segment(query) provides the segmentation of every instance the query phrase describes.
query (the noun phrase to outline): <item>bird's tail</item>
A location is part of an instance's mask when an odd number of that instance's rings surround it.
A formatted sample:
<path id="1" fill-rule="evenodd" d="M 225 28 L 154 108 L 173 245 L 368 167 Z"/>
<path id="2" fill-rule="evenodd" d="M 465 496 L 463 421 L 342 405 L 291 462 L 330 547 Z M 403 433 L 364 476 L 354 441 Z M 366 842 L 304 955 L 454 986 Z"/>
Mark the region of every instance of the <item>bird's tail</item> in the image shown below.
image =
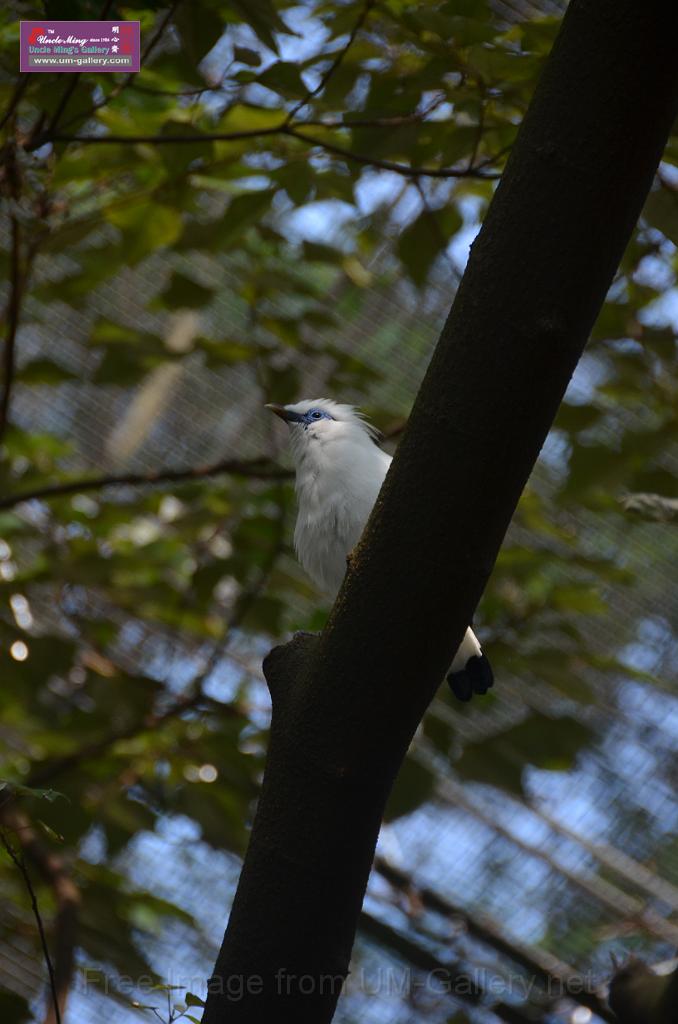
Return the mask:
<path id="1" fill-rule="evenodd" d="M 478 639 L 469 627 L 455 656 L 447 680 L 453 692 L 458 699 L 465 702 L 470 700 L 474 693 L 484 695 L 493 684 L 494 680 L 493 672 L 488 659 L 482 652 Z"/>

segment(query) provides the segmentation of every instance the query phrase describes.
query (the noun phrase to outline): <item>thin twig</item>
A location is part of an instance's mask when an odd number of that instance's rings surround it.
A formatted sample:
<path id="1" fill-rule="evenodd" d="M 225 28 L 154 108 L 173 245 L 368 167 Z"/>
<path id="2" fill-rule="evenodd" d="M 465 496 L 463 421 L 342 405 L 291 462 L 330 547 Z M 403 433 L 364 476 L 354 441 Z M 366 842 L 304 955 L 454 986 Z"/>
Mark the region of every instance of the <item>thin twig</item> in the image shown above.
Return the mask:
<path id="1" fill-rule="evenodd" d="M 21 232 L 19 222 L 15 215 L 11 217 L 11 225 L 10 289 L 6 312 L 7 326 L 3 356 L 3 389 L 0 398 L 0 444 L 3 439 L 7 428 L 10 404 L 15 372 L 15 351 L 21 304 L 21 297 L 23 281 L 21 269 Z"/>
<path id="2" fill-rule="evenodd" d="M 336 129 L 369 128 L 383 128 L 387 129 L 404 126 L 422 121 L 437 109 L 445 99 L 445 95 L 439 95 L 426 108 L 408 114 L 372 117 L 364 119 L 350 116 L 337 119 L 306 119 L 302 122 L 298 122 L 296 127 L 321 127 L 329 130 Z"/>
<path id="3" fill-rule="evenodd" d="M 75 73 L 65 89 L 61 99 L 45 130 L 45 135 L 52 135 L 55 131 L 59 121 L 70 99 L 79 83 L 81 73 Z"/>
<path id="4" fill-rule="evenodd" d="M 8 426 L 10 407 L 16 368 L 16 344 L 23 298 L 33 263 L 44 234 L 40 230 L 34 230 L 32 239 L 22 252 L 22 232 L 20 220 L 16 212 L 10 214 L 10 273 L 9 292 L 5 315 L 6 329 L 2 360 L 3 373 L 2 390 L 0 397 L 0 448 Z M 4 148 L 4 174 L 3 191 L 18 207 L 22 190 L 22 177 L 16 158 L 16 146 L 11 140 Z M 45 217 L 49 207 L 49 199 L 46 193 L 42 193 L 37 200 L 38 217 Z"/>
<path id="5" fill-rule="evenodd" d="M 135 80 L 136 72 L 129 72 L 124 79 L 112 88 L 110 92 L 99 101 L 94 103 L 89 110 L 78 114 L 66 121 L 63 127 L 67 127 L 79 120 L 86 120 L 116 97 Z M 144 64 L 147 58 L 161 39 L 165 30 L 176 12 L 181 0 L 175 0 L 165 15 L 156 31 L 140 56 L 140 69 Z M 50 140 L 40 136 L 43 141 L 37 140 L 41 145 Z M 51 135 L 49 129 L 44 135 Z M 34 142 L 31 148 L 36 148 Z"/>
<path id="6" fill-rule="evenodd" d="M 151 95 L 166 96 L 178 98 L 200 96 L 206 92 L 217 91 L 222 88 L 221 83 L 213 85 L 209 85 L 183 90 L 160 89 L 138 84 L 132 81 L 129 86 L 135 91 Z"/>
<path id="7" fill-rule="evenodd" d="M 478 151 L 484 131 L 485 113 L 485 101 L 483 96 L 481 100 L 480 112 L 478 122 L 478 130 L 476 135 L 472 152 L 469 158 L 468 167 L 472 168 L 475 164 L 477 157 Z"/>
<path id="8" fill-rule="evenodd" d="M 462 277 L 459 270 L 450 254 L 449 249 L 450 238 L 448 238 L 443 229 L 438 216 L 438 211 L 431 206 L 420 181 L 417 178 L 414 183 L 419 195 L 424 208 L 429 218 L 429 222 L 433 228 L 437 236 L 441 246 L 441 250 L 447 263 L 451 269 L 457 285 Z"/>
<path id="9" fill-rule="evenodd" d="M 358 33 L 364 25 L 371 9 L 374 5 L 375 0 L 366 0 L 344 46 L 338 51 L 330 65 L 315 87 L 307 91 L 306 95 L 297 103 L 289 113 L 285 124 L 290 125 L 298 112 L 315 96 L 324 90 L 331 78 L 346 56 Z"/>
<path id="10" fill-rule="evenodd" d="M 285 133 L 297 139 L 313 146 L 317 146 L 332 154 L 348 161 L 389 171 L 408 177 L 457 178 L 476 178 L 491 180 L 499 178 L 501 174 L 492 172 L 487 174 L 482 174 L 482 168 L 489 165 L 485 162 L 474 168 L 432 168 L 402 164 L 388 160 L 362 155 L 308 135 L 302 132 L 296 127 L 291 127 L 284 128 Z"/>
<path id="11" fill-rule="evenodd" d="M 17 493 L 0 499 L 0 509 L 12 508 L 23 502 L 34 500 L 48 500 L 73 494 L 95 491 L 112 486 L 154 486 L 203 479 L 225 474 L 251 479 L 264 480 L 286 480 L 292 477 L 292 471 L 274 464 L 266 457 L 258 457 L 248 460 L 227 459 L 203 466 L 176 469 L 166 468 L 144 473 L 134 473 L 112 474 L 67 481 Z"/>
<path id="12" fill-rule="evenodd" d="M 50 121 L 47 129 L 47 133 L 53 133 L 64 111 L 80 80 L 81 73 L 75 73 L 64 91 L 62 98 L 53 115 Z M 98 19 L 103 20 L 109 12 L 112 5 L 113 0 L 105 0 Z"/>
<path id="13" fill-rule="evenodd" d="M 44 957 L 48 971 L 52 999 L 56 1024 L 61 1024 L 61 1016 L 54 970 L 47 942 L 43 923 L 39 908 L 35 891 L 23 857 L 17 854 L 3 830 L 0 829 L 0 841 L 14 864 L 20 873 L 30 897 L 32 910 L 38 929 Z"/>
<path id="14" fill-rule="evenodd" d="M 31 78 L 31 73 L 24 73 L 17 83 L 5 113 L 0 120 L 0 131 L 3 129 L 12 116 L 24 93 L 28 85 Z"/>
<path id="15" fill-rule="evenodd" d="M 182 0 L 174 0 L 160 24 L 157 30 L 152 37 L 139 58 L 141 67 L 161 39 L 165 31 L 175 14 Z"/>

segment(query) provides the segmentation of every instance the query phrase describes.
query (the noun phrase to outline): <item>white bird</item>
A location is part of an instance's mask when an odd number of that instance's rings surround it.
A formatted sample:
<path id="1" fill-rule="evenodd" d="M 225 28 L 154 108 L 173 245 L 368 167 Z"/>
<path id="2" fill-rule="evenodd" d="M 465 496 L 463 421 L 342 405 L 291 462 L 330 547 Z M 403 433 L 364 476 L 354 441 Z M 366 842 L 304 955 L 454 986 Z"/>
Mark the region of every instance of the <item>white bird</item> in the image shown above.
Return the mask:
<path id="1" fill-rule="evenodd" d="M 294 536 L 294 545 L 300 562 L 315 584 L 333 598 L 339 590 L 346 571 L 348 557 L 360 538 L 392 460 L 377 444 L 378 434 L 354 407 L 325 399 L 314 399 L 283 406 L 270 403 L 267 407 L 287 423 L 290 429 L 290 446 L 295 465 L 298 512 Z M 459 700 L 469 700 L 474 693 L 485 694 L 493 682 L 492 670 L 473 631 L 469 627 L 454 659 L 447 679 Z"/>

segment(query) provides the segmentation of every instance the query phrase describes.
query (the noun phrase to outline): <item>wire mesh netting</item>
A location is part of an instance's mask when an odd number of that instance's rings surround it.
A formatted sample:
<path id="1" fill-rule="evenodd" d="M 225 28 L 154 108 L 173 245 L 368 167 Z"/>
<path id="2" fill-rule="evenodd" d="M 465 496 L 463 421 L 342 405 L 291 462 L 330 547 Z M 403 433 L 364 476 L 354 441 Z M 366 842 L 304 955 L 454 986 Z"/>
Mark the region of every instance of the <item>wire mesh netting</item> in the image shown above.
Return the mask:
<path id="1" fill-rule="evenodd" d="M 385 825 L 368 894 L 353 974 L 337 1018 L 343 1021 L 446 1020 L 469 1000 L 454 997 L 454 978 L 480 980 L 499 1002 L 520 1004 L 528 991 L 541 990 L 559 1005 L 554 979 L 579 973 L 599 984 L 608 973 L 607 951 L 637 933 L 658 958 L 670 956 L 678 940 L 678 853 L 676 842 L 675 755 L 678 709 L 668 688 L 586 669 L 589 703 L 578 703 L 548 682 L 527 686 L 522 672 L 502 672 L 493 707 L 460 712 L 439 698 L 434 710 L 469 746 L 482 746 L 532 714 L 553 714 L 555 706 L 575 718 L 593 739 L 570 771 L 527 769 L 523 797 L 460 778 L 424 731 L 415 741 L 411 759 L 435 775 L 435 791 L 418 809 Z M 202 464 L 227 455 L 242 457 L 269 450 L 270 436 L 262 413 L 254 366 L 216 373 L 190 357 L 168 378 L 152 377 L 133 390 L 67 384 L 49 390 L 17 388 L 15 415 L 20 425 L 62 435 L 73 443 L 72 463 L 80 472 Z M 115 865 L 131 883 L 177 905 L 199 919 L 200 929 L 176 920 L 145 942 L 146 955 L 165 981 L 200 992 L 214 957 L 239 870 L 239 858 L 211 850 L 189 818 L 167 815 L 120 854 Z M 674 555 L 662 525 L 615 522 L 582 508 L 566 513 L 572 530 L 625 565 L 643 565 L 648 587 L 605 586 L 609 612 L 597 619 L 591 643 L 601 656 L 622 646 L 630 664 L 667 682 L 675 659 L 678 601 L 672 583 Z M 405 415 L 421 378 L 450 300 L 444 279 L 422 299 L 397 283 L 371 293 L 330 343 L 359 354 L 381 374 L 370 402 Z M 170 268 L 157 258 L 92 299 L 88 318 L 70 316 L 22 336 L 22 358 L 33 358 L 60 341 L 57 357 L 83 375 L 93 359 L 85 344 L 92 323 L 115 305 L 131 324 L 146 326 L 148 296 L 162 287 Z M 224 699 L 244 677 L 249 680 L 251 704 L 265 721 L 268 706 L 259 663 L 267 642 L 242 634 L 237 647 L 212 673 L 212 693 Z M 86 958 L 67 1013 L 69 1022 L 129 1021 L 140 1013 L 103 995 L 91 956 Z M 9 939 L 17 912 L 6 903 L 1 967 L 3 984 L 30 997 L 42 990 L 43 968 L 20 939 Z M 219 299 L 208 315 L 210 334 L 247 338 L 248 320 L 229 290 L 229 266 L 215 263 L 190 269 L 220 284 Z M 120 655 L 162 670 L 171 645 L 169 637 L 131 620 Z M 532 483 L 547 499 L 559 456 L 557 436 L 546 448 Z M 321 365 L 300 364 L 302 394 L 311 393 L 324 377 Z M 596 357 L 584 361 L 571 386 L 571 396 L 587 392 Z M 85 843 L 81 855 L 94 863 L 105 855 L 95 826 Z M 292 595 L 289 617 L 303 619 L 306 598 Z M 516 525 L 514 543 L 530 545 L 530 531 Z M 146 392 L 152 393 L 150 417 L 137 414 Z M 116 447 L 130 422 L 129 444 L 122 457 Z M 37 615 L 50 616 L 49 591 L 42 607 L 32 598 Z M 570 1019 L 583 1023 L 593 1011 L 580 1007 Z M 298 573 L 290 554 L 282 556 L 285 572 Z M 201 648 L 182 652 L 185 663 L 202 656 Z M 578 566 L 562 563 L 561 573 L 577 578 Z M 473 1016 L 492 1019 L 492 1012 L 475 1009 Z M 132 995 L 118 978 L 117 994 Z"/>
<path id="2" fill-rule="evenodd" d="M 394 450 L 441 330 L 492 187 L 479 180 L 457 194 L 455 180 L 426 182 L 363 164 L 340 174 L 327 152 L 280 157 L 255 145 L 232 174 L 175 197 L 188 224 L 184 243 L 106 271 L 127 224 L 99 216 L 89 236 L 37 258 L 18 333 L 5 494 L 0 495 L 0 646 L 6 670 L 1 765 L 32 786 L 63 787 L 68 797 L 34 813 L 54 858 L 51 877 L 29 862 L 52 947 L 63 915 L 55 881 L 78 879 L 76 963 L 64 1024 L 171 1019 L 189 991 L 203 997 L 233 899 L 262 772 L 270 710 L 261 661 L 273 644 L 298 629 L 320 629 L 328 611 L 292 553 L 293 488 L 282 428 L 262 408 L 269 399 L 328 396 L 360 405 L 384 429 L 384 446 Z M 381 832 L 348 980 L 336 1017 L 341 1024 L 414 1022 L 586 1024 L 614 1019 L 604 999 L 611 957 L 634 951 L 669 970 L 678 944 L 677 740 L 678 532 L 669 516 L 647 522 L 619 499 L 635 480 L 657 491 L 675 478 L 678 461 L 675 429 L 676 233 L 672 141 L 653 218 L 643 219 L 514 518 L 475 624 L 498 680 L 489 698 L 462 706 L 442 687 L 411 744 Z M 495 85 L 456 101 L 468 74 L 458 71 L 442 109 L 461 133 L 482 128 L 463 160 L 477 156 L 488 96 L 510 127 L 508 149 L 564 3 L 499 0 L 435 13 L 469 25 L 480 69 L 499 31 L 506 34 Z M 25 997 L 40 1021 L 47 1005 L 45 964 L 22 874 L 3 860 L 0 878 L 0 1015 L 16 1011 L 12 996 Z M 354 37 L 365 46 L 359 70 L 344 88 L 355 106 L 400 99 L 379 93 L 382 51 L 412 61 L 421 37 L 439 47 L 430 10 L 411 25 L 408 6 L 392 3 L 385 22 Z M 262 41 L 229 8 L 229 29 L 245 65 L 225 80 L 221 37 L 210 52 L 222 85 L 196 90 L 219 115 L 247 98 L 249 117 L 270 117 L 270 96 L 252 79 Z M 402 256 L 400 238 L 433 207 L 459 215 L 422 280 Z M 298 33 L 285 36 L 282 64 L 309 59 L 309 37 L 324 45 L 315 6 L 281 6 Z M 211 237 L 238 199 L 276 192 L 261 218 L 247 221 L 234 243 Z M 313 175 L 331 177 L 331 202 L 292 203 L 295 181 L 309 163 Z M 77 149 L 72 198 L 89 172 L 116 173 L 118 155 L 92 159 Z M 12 251 L 12 203 L 0 225 L 3 251 Z M 174 61 L 186 27 L 158 49 Z M 512 79 L 506 68 L 519 54 L 527 69 Z M 349 247 L 344 208 L 350 201 L 355 221 Z M 172 111 L 185 118 L 196 86 Z M 136 179 L 124 160 L 116 187 Z M 195 302 L 171 297 L 179 280 Z M 154 105 L 167 82 L 150 78 Z M 472 23 L 475 6 L 492 25 Z M 388 18 L 407 7 L 396 31 Z M 329 40 L 346 38 L 349 20 Z M 147 151 L 134 157 L 145 175 Z"/>

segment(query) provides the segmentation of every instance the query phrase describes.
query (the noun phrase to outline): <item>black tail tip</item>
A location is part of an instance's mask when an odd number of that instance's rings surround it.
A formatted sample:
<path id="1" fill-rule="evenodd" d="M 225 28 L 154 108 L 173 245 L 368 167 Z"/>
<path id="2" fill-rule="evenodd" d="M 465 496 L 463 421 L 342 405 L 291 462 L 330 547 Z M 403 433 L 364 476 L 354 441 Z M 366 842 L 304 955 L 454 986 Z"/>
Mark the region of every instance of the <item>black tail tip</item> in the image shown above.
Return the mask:
<path id="1" fill-rule="evenodd" d="M 494 675 L 488 659 L 485 655 L 481 654 L 470 657 L 462 670 L 448 673 L 447 680 L 454 695 L 462 702 L 469 702 L 474 694 L 485 695 L 494 684 Z"/>

